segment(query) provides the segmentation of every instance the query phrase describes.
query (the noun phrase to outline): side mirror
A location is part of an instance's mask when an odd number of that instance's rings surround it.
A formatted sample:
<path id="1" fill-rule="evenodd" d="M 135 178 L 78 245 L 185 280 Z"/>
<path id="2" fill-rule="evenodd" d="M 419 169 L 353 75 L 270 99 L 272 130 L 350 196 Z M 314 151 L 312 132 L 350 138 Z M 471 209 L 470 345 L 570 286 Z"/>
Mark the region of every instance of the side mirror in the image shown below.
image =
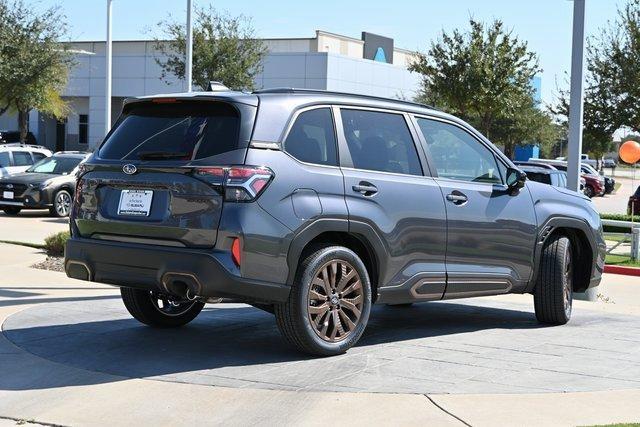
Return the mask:
<path id="1" fill-rule="evenodd" d="M 510 190 L 517 190 L 524 187 L 526 181 L 527 175 L 522 171 L 518 169 L 512 168 L 508 168 L 506 175 L 506 184 Z"/>

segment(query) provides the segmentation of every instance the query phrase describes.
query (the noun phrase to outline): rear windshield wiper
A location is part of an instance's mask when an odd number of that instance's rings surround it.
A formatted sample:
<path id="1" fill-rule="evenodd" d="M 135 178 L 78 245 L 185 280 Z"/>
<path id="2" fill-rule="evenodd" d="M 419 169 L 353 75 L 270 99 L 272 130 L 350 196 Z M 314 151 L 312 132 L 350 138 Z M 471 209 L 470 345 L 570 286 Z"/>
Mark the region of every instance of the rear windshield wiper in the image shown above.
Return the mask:
<path id="1" fill-rule="evenodd" d="M 190 153 L 184 152 L 179 152 L 157 151 L 148 151 L 138 153 L 138 157 L 142 160 L 152 160 L 173 159 L 188 159 Z"/>

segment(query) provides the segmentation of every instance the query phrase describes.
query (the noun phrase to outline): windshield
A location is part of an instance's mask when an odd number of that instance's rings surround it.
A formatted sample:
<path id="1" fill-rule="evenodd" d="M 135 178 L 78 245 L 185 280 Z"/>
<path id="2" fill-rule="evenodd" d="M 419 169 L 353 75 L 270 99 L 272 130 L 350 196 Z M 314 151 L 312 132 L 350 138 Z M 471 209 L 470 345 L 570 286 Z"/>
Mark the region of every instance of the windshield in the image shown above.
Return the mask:
<path id="1" fill-rule="evenodd" d="M 99 154 L 101 158 L 117 160 L 164 160 L 175 159 L 188 161 L 214 156 L 240 148 L 239 136 L 240 118 L 235 108 L 229 104 L 218 102 L 173 102 L 169 103 L 144 103 L 133 107 L 125 113 L 100 149 Z"/>
<path id="2" fill-rule="evenodd" d="M 591 166 L 586 164 L 582 164 L 581 166 L 583 173 L 594 175 L 599 175 L 599 173 Z"/>
<path id="3" fill-rule="evenodd" d="M 81 158 L 71 157 L 55 157 L 49 157 L 39 161 L 27 170 L 27 172 L 52 174 L 61 175 L 68 175 L 82 160 Z"/>

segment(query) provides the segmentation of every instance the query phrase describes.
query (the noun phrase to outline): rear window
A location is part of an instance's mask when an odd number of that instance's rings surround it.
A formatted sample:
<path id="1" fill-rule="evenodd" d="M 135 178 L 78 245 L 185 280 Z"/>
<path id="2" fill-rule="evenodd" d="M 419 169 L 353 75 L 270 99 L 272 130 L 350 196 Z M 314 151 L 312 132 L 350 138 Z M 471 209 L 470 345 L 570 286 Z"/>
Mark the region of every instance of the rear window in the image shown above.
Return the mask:
<path id="1" fill-rule="evenodd" d="M 550 176 L 551 175 L 538 172 L 529 171 L 525 173 L 527 174 L 527 178 L 533 181 L 534 181 L 547 184 L 551 184 L 551 181 Z"/>
<path id="2" fill-rule="evenodd" d="M 182 160 L 186 161 L 207 158 L 245 147 L 241 145 L 239 138 L 240 118 L 236 109 L 229 104 L 208 102 L 179 102 L 166 104 L 146 103 L 134 106 L 123 114 L 113 131 L 100 148 L 99 155 L 102 159 L 125 160 Z"/>

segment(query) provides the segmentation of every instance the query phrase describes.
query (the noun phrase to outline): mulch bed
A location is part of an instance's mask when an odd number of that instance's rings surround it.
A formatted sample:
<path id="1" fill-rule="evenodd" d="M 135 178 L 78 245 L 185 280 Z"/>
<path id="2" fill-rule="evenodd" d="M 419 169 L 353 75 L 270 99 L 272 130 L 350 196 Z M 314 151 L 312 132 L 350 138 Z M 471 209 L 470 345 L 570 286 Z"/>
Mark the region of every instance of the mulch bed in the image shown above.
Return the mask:
<path id="1" fill-rule="evenodd" d="M 47 270 L 60 272 L 64 272 L 64 257 L 47 256 L 45 260 L 35 264 L 31 266 L 33 268 Z"/>

